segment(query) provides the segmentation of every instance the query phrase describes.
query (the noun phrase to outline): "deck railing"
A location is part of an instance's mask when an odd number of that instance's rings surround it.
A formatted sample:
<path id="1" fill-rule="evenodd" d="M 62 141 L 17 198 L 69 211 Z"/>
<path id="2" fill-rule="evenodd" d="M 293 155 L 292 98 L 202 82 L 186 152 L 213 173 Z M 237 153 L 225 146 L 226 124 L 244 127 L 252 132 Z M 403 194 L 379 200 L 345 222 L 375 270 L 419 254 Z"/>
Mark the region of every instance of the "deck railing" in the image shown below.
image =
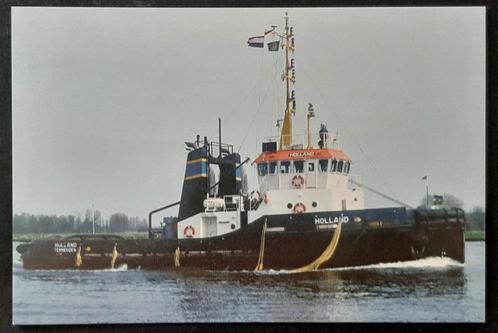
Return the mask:
<path id="1" fill-rule="evenodd" d="M 223 156 L 228 155 L 233 153 L 233 145 L 222 143 L 216 142 L 212 141 L 214 142 L 210 142 L 210 155 L 214 157 Z M 220 153 L 221 150 L 221 154 Z"/>
<path id="2" fill-rule="evenodd" d="M 325 136 L 325 141 L 323 144 L 323 148 L 337 149 L 341 148 L 338 134 L 324 133 L 311 133 L 310 138 L 310 146 L 308 147 L 308 134 L 295 134 L 291 136 L 292 140 L 291 139 L 292 144 L 286 146 L 282 149 L 316 149 L 320 148 L 319 143 L 322 139 L 322 136 Z M 264 142 L 280 142 L 280 136 L 270 136 L 264 138 Z M 284 139 L 288 138 L 284 134 Z"/>

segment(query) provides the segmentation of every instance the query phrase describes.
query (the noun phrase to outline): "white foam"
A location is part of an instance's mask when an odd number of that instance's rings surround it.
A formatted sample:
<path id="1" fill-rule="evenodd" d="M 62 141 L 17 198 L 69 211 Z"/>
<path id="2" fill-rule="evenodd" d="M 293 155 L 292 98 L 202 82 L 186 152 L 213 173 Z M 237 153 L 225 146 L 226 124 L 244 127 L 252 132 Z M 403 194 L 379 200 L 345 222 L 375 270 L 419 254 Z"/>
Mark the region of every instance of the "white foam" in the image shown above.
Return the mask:
<path id="1" fill-rule="evenodd" d="M 369 265 L 349 267 L 345 267 L 328 269 L 327 270 L 337 271 L 338 270 L 350 270 L 373 269 L 418 269 L 425 268 L 423 269 L 437 268 L 435 269 L 443 268 L 458 267 L 462 267 L 465 265 L 448 257 L 428 257 L 426 258 L 409 261 L 402 261 L 386 263 L 382 263 Z"/>
<path id="2" fill-rule="evenodd" d="M 346 267 L 320 269 L 317 271 L 337 271 L 360 270 L 371 270 L 394 269 L 441 269 L 457 267 L 464 267 L 464 264 L 452 259 L 448 257 L 436 257 L 429 257 L 421 259 L 409 261 L 403 261 L 382 263 L 369 265 Z M 255 271 L 247 270 L 237 271 L 240 273 L 251 273 L 261 275 L 295 274 L 298 273 L 291 270 L 281 270 L 267 269 L 262 271 Z"/>
<path id="3" fill-rule="evenodd" d="M 269 270 L 256 271 L 254 272 L 255 274 L 268 275 L 286 274 L 289 274 L 296 273 L 290 270 L 284 270 L 286 269 L 281 270 L 267 269 Z"/>
<path id="4" fill-rule="evenodd" d="M 108 271 L 115 272 L 126 271 L 128 270 L 128 266 L 127 264 L 123 264 L 121 265 L 116 268 L 105 269 L 102 271 Z"/>

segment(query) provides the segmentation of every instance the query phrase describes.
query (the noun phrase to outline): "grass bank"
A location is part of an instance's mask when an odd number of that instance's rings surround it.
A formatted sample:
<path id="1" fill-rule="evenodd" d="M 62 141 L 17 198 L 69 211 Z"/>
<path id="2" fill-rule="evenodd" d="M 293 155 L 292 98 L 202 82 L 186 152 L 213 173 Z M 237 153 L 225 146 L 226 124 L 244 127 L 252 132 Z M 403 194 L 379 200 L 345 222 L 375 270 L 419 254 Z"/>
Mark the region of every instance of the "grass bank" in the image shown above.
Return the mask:
<path id="1" fill-rule="evenodd" d="M 13 234 L 13 241 L 24 242 L 30 242 L 35 240 L 39 240 L 43 239 L 48 240 L 58 240 L 71 235 L 73 235 L 76 233 L 72 233 L 68 234 Z M 111 233 L 114 235 L 118 235 L 126 239 L 143 239 L 148 238 L 148 232 L 123 232 L 119 233 Z"/>
<path id="2" fill-rule="evenodd" d="M 475 230 L 471 231 L 465 231 L 465 240 L 468 241 L 484 241 L 485 239 L 485 231 L 479 230 Z"/>

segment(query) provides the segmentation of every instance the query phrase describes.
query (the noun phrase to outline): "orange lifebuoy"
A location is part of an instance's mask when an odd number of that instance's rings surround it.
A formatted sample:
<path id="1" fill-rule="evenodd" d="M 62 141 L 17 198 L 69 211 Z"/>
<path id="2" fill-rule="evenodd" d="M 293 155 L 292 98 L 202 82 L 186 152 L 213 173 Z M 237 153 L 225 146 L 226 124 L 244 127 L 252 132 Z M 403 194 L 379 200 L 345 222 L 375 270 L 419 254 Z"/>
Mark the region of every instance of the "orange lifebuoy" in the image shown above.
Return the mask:
<path id="1" fill-rule="evenodd" d="M 291 183 L 294 188 L 301 188 L 304 184 L 304 178 L 302 177 L 303 176 L 297 175 L 293 177 Z"/>
<path id="2" fill-rule="evenodd" d="M 186 227 L 185 226 L 184 233 L 183 231 L 185 237 L 190 238 L 192 238 L 195 234 L 195 229 L 190 225 Z"/>
<path id="3" fill-rule="evenodd" d="M 304 213 L 306 212 L 306 207 L 303 203 L 299 202 L 294 205 L 293 212 L 297 214 Z"/>

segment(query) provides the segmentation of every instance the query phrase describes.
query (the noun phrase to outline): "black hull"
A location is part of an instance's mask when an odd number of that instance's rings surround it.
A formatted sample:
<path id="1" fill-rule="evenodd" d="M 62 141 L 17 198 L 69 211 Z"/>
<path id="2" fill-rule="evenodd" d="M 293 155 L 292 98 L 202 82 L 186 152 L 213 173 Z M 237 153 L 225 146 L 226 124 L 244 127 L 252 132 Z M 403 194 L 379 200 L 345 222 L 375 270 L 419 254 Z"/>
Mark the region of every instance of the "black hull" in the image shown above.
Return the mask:
<path id="1" fill-rule="evenodd" d="M 115 263 L 115 267 L 125 264 L 131 269 L 165 270 L 173 269 L 234 270 L 252 270 L 256 267 L 260 253 L 261 233 L 265 220 L 269 227 L 265 237 L 263 264 L 264 269 L 285 270 L 298 268 L 308 264 L 321 255 L 330 242 L 335 232 L 333 224 L 315 225 L 318 215 L 301 214 L 297 217 L 292 215 L 264 217 L 235 232 L 222 236 L 205 239 L 163 240 L 120 240 L 116 248 L 120 254 Z M 463 217 L 448 215 L 448 212 L 414 211 L 411 217 L 402 211 L 402 218 L 389 220 L 389 213 L 396 210 L 380 210 L 364 211 L 372 215 L 383 216 L 383 221 L 363 219 L 361 223 L 351 221 L 342 224 L 342 230 L 339 243 L 333 257 L 328 261 L 323 263 L 320 268 L 344 267 L 411 260 L 434 256 L 445 256 L 461 262 L 465 261 L 464 250 Z M 23 266 L 28 269 L 110 269 L 114 241 L 88 241 L 78 242 L 77 246 L 81 246 L 81 265 L 76 268 L 75 251 L 68 253 L 54 253 L 55 241 L 37 241 L 20 249 Z M 175 267 L 175 251 L 177 247 L 181 250 L 179 258 L 180 267 Z M 274 231 L 281 225 L 287 225 L 283 230 Z"/>

